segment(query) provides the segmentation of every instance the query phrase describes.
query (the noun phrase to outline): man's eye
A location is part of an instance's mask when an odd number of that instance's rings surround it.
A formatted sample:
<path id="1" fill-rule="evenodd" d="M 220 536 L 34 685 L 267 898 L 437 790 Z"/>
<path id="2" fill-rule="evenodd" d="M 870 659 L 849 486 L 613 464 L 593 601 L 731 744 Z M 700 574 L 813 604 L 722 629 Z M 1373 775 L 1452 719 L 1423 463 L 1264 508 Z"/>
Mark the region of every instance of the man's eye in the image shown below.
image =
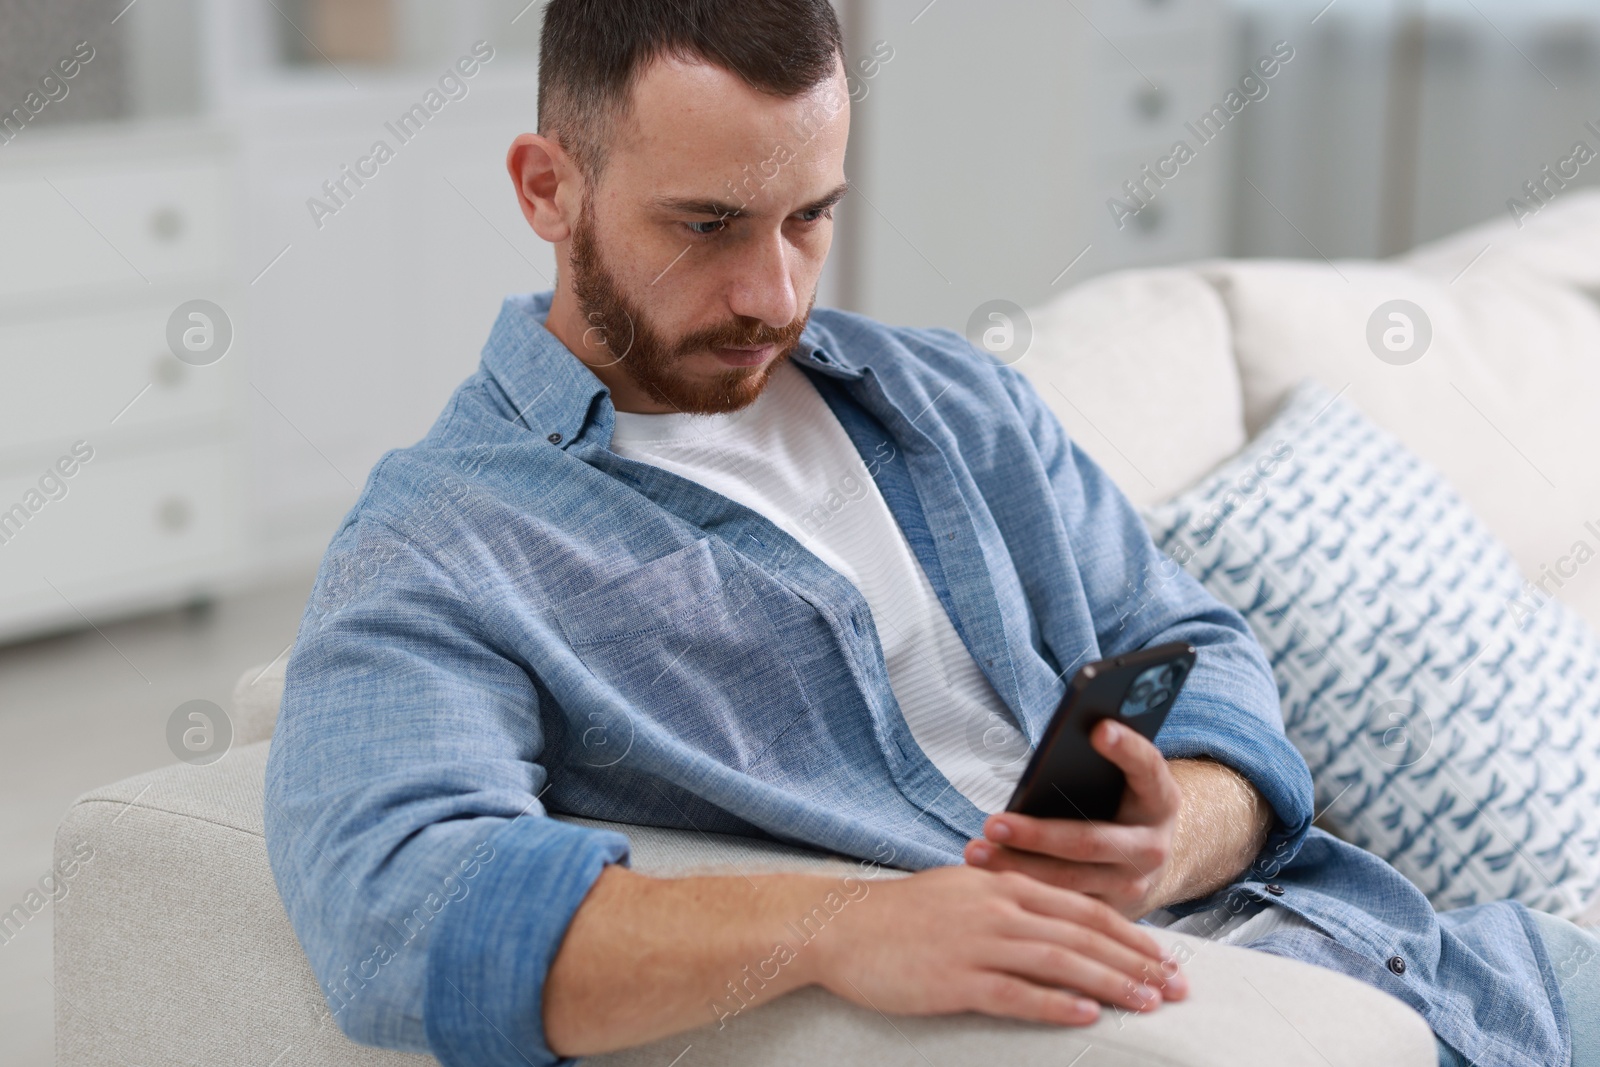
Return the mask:
<path id="1" fill-rule="evenodd" d="M 709 236 L 718 233 L 728 225 L 727 221 L 722 219 L 700 222 L 690 222 L 685 224 L 694 235 L 701 236 Z"/>
<path id="2" fill-rule="evenodd" d="M 814 209 L 802 212 L 797 215 L 800 221 L 808 223 L 818 221 L 823 218 L 832 218 L 832 209 L 830 207 Z"/>

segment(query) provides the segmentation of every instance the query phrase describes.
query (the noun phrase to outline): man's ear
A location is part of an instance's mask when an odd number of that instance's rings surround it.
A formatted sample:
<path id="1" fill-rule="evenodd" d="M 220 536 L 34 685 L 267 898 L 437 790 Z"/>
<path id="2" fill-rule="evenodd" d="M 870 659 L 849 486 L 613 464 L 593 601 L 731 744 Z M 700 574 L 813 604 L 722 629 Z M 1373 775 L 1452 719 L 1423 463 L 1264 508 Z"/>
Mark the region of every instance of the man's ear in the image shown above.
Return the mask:
<path id="1" fill-rule="evenodd" d="M 524 133 L 515 138 L 508 151 L 506 165 L 515 189 L 521 211 L 534 231 L 547 242 L 558 244 L 570 236 L 575 215 L 582 200 L 582 177 L 560 144 L 537 133 Z"/>

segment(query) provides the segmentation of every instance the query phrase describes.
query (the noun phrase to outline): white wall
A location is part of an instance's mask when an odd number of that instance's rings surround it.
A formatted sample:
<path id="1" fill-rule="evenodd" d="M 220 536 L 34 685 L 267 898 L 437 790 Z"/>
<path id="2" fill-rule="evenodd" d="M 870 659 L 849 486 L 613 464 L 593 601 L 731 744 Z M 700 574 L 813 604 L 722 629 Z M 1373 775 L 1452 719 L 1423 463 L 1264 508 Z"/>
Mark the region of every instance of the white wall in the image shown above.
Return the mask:
<path id="1" fill-rule="evenodd" d="M 425 92 L 432 81 L 422 75 L 387 90 L 352 94 L 338 107 L 309 109 L 291 100 L 250 118 L 240 137 L 246 224 L 243 258 L 246 278 L 266 271 L 247 287 L 252 391 L 250 417 L 256 476 L 258 533 L 269 556 L 286 560 L 315 558 L 382 451 L 412 443 L 426 432 L 458 383 L 473 372 L 504 294 L 549 288 L 554 278 L 553 252 L 529 228 L 517 208 L 502 159 L 513 136 L 533 126 L 534 86 L 525 69 L 495 70 L 495 60 L 472 81 L 468 97 L 448 104 L 404 146 L 385 126 Z M 325 198 L 321 185 L 363 156 L 378 137 L 398 146 L 394 158 L 319 226 L 306 205 L 309 198 Z"/>

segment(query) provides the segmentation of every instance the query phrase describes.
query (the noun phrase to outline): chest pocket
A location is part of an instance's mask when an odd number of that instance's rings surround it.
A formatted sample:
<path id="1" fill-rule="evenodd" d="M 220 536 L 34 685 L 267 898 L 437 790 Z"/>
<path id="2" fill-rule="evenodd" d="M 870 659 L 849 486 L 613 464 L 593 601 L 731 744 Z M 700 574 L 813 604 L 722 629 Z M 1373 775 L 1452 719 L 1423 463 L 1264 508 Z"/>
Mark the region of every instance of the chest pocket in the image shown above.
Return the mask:
<path id="1" fill-rule="evenodd" d="M 632 569 L 557 605 L 557 620 L 571 648 L 593 674 L 615 688 L 639 716 L 655 721 L 683 742 L 736 769 L 750 769 L 777 735 L 807 708 L 803 690 L 748 567 L 733 552 L 714 553 L 710 537 Z M 791 596 L 776 588 L 766 596 Z"/>

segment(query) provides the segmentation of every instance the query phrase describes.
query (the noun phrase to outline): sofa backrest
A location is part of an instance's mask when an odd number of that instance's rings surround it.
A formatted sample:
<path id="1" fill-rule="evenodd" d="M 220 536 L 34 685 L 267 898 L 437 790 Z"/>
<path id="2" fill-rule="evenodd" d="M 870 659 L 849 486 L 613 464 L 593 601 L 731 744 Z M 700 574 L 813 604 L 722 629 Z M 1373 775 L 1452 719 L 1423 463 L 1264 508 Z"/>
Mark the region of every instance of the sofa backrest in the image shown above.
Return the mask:
<path id="1" fill-rule="evenodd" d="M 1076 443 L 1089 453 L 1139 507 L 1160 503 L 1193 484 L 1246 443 L 1242 395 L 1227 309 L 1212 285 L 1190 268 L 1120 271 L 1079 285 L 1030 313 L 1033 335 L 1030 347 L 1012 364 L 1031 381 Z"/>
<path id="2" fill-rule="evenodd" d="M 1524 573 L 1600 627 L 1600 563 L 1586 564 L 1600 553 L 1600 463 L 1596 462 L 1600 379 L 1600 191 L 1568 194 L 1522 226 L 1500 219 L 1390 261 L 1213 261 L 1178 269 L 1111 274 L 1064 294 L 1034 313 L 1034 342 L 1016 367 L 1029 376 L 1071 434 L 1140 506 L 1162 501 L 1199 480 L 1267 421 L 1294 384 L 1308 375 L 1345 397 L 1441 472 L 1511 551 Z M 1426 329 L 1432 340 L 1408 353 L 1391 353 L 1382 343 L 1393 301 L 1405 301 L 1414 340 Z"/>
<path id="3" fill-rule="evenodd" d="M 270 739 L 273 734 L 284 690 L 286 666 L 288 657 L 286 652 L 270 663 L 251 666 L 240 675 L 233 690 L 230 714 L 233 732 L 231 746 L 238 747 Z"/>

